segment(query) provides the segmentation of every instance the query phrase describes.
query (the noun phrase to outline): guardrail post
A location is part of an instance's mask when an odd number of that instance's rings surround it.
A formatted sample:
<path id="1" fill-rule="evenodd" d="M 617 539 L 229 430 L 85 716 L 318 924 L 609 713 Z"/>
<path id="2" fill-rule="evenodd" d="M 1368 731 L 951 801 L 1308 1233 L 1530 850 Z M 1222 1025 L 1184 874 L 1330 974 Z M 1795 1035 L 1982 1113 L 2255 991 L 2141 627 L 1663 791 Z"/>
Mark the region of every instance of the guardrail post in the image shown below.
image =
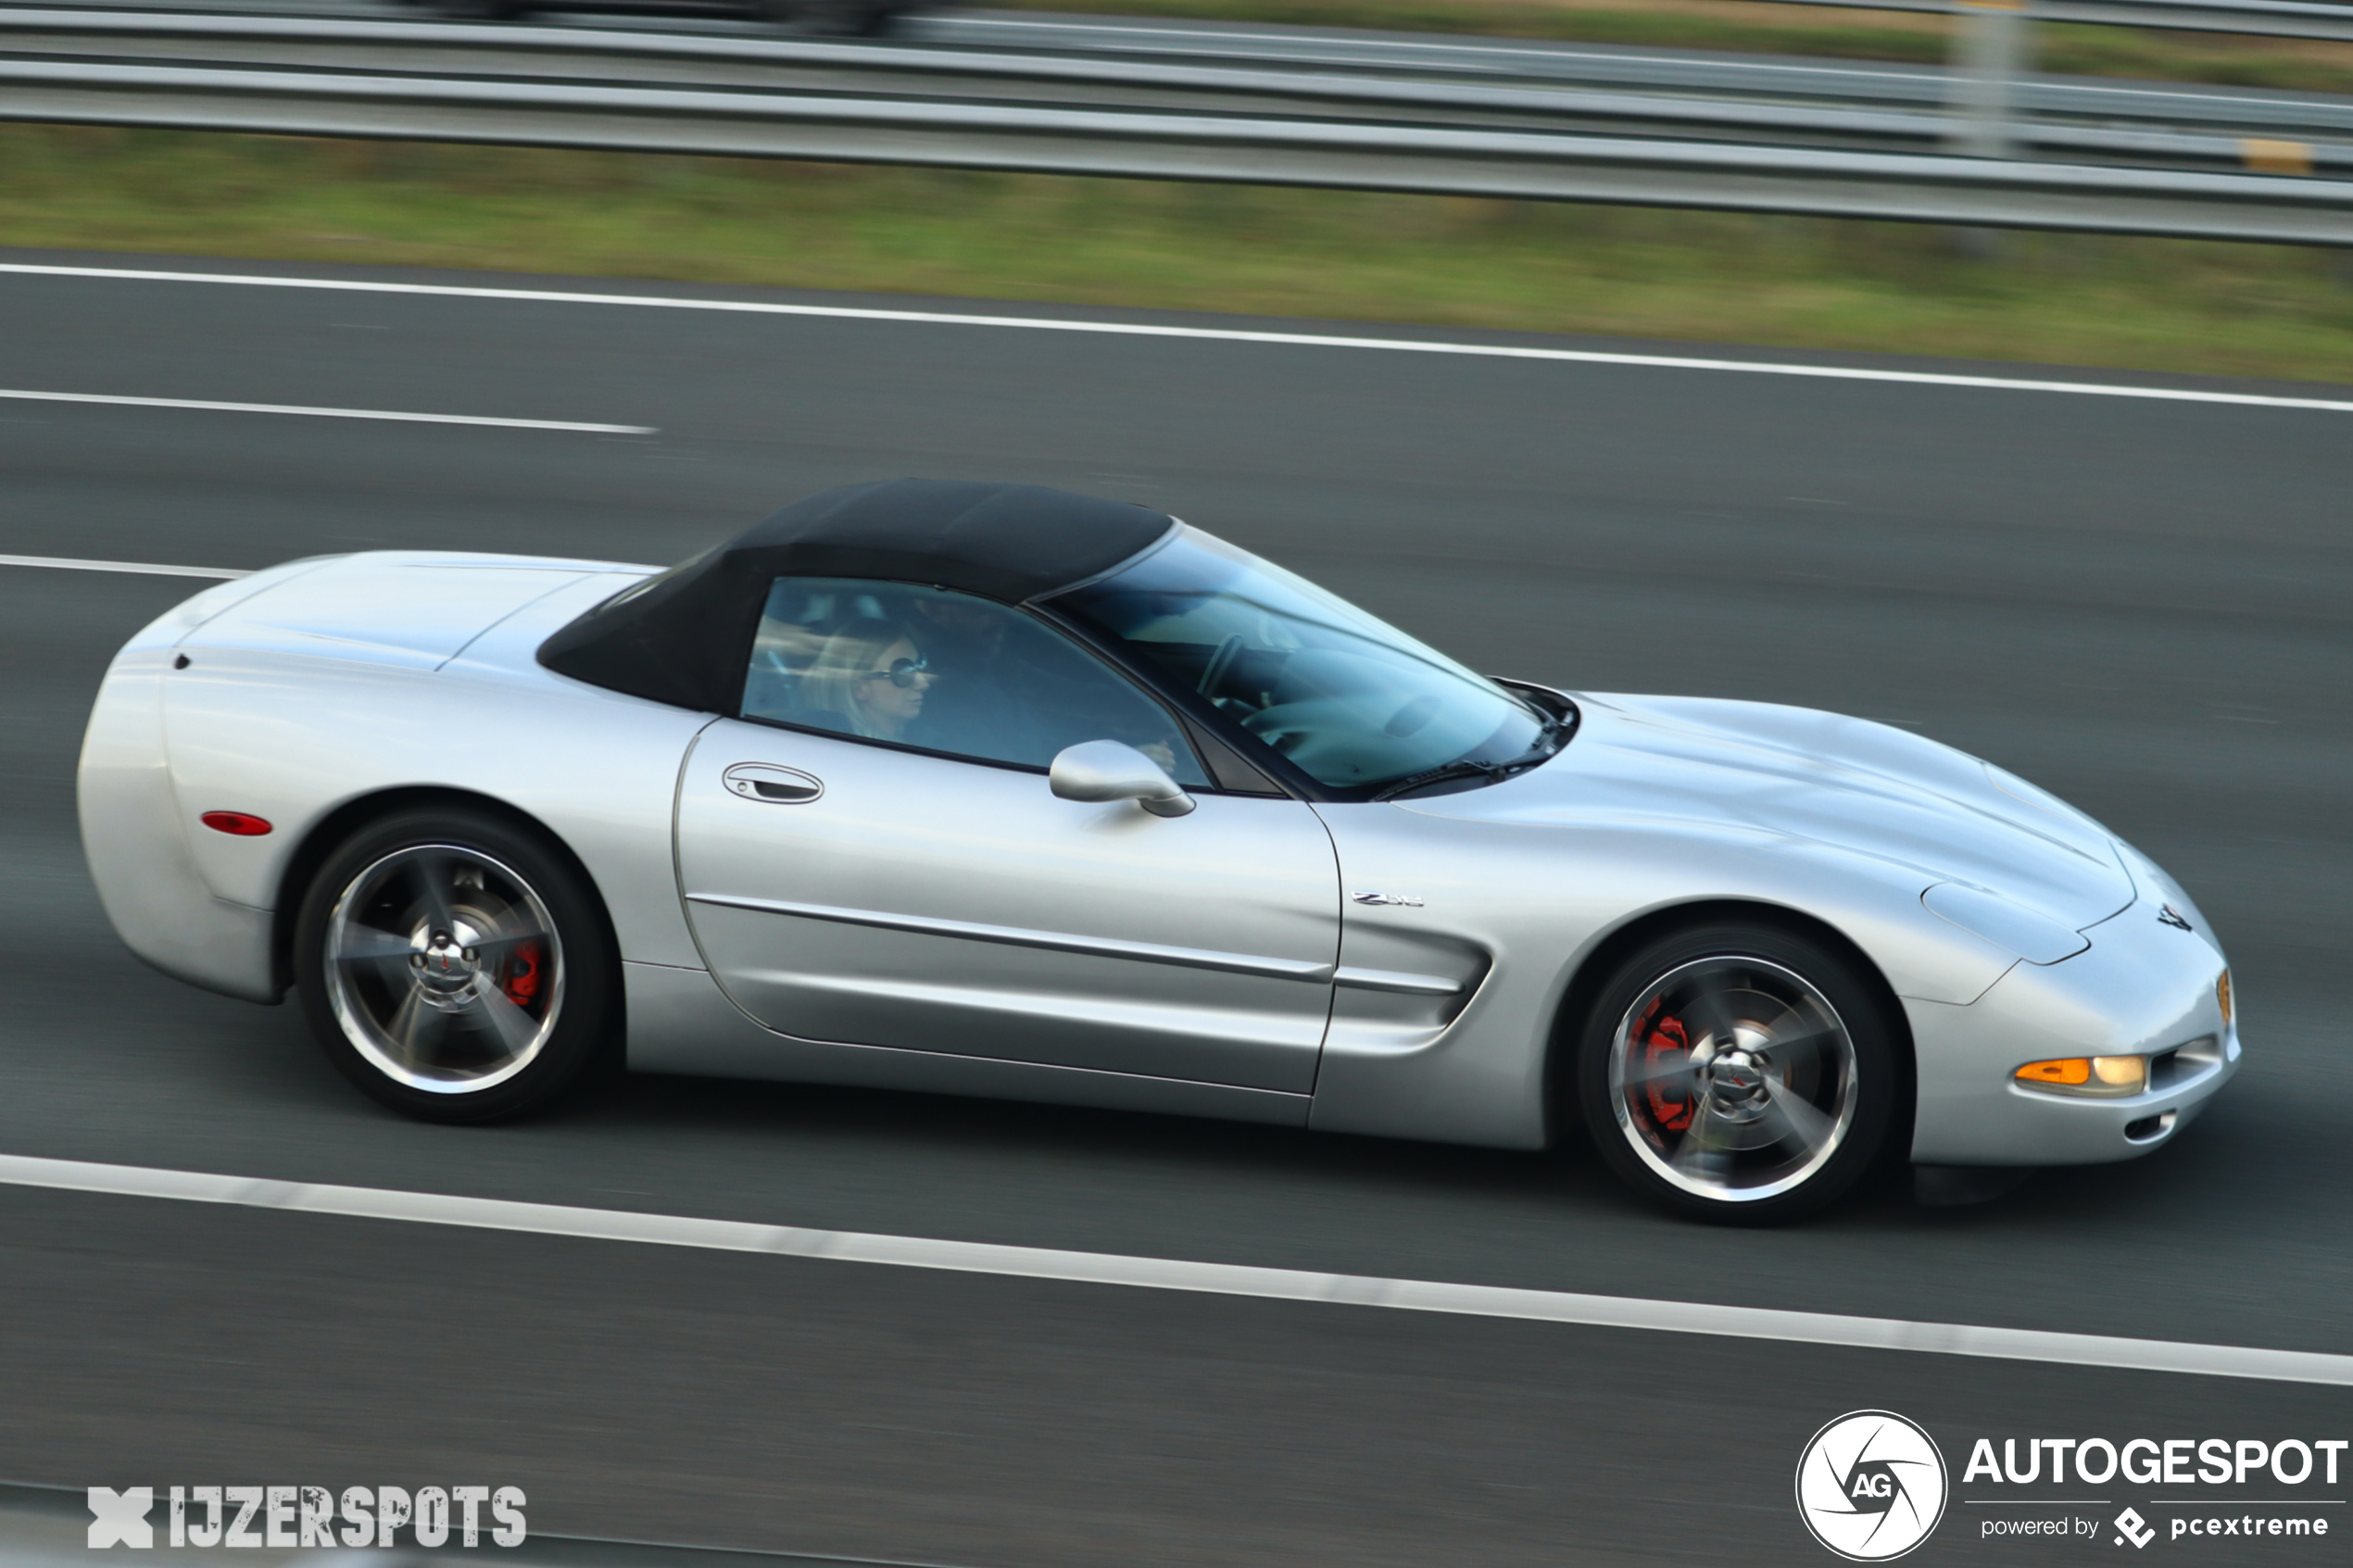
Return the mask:
<path id="1" fill-rule="evenodd" d="M 1993 157 L 2014 157 L 2016 141 L 2011 130 L 2013 84 L 2026 68 L 2031 28 L 2026 0 L 1958 0 L 1954 57 L 1949 72 L 1948 107 L 1955 120 L 1951 140 L 1957 150 L 1970 156 Z"/>

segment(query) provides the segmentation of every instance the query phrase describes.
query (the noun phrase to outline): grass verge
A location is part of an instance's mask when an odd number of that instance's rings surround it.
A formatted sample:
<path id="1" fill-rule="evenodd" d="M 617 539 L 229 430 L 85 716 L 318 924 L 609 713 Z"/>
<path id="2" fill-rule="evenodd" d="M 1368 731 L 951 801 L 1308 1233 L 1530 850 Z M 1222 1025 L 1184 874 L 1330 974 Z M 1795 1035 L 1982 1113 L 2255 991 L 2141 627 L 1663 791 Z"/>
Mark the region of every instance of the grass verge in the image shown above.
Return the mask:
<path id="1" fill-rule="evenodd" d="M 2064 235 L 2004 235 L 1990 258 L 1965 256 L 1943 230 L 1893 224 L 1411 196 L 689 157 L 41 126 L 0 126 L 0 245 L 515 270 L 954 295 L 1983 358 L 2191 372 L 2353 382 L 2353 283 L 2331 254 L 2285 247 Z"/>
<path id="2" fill-rule="evenodd" d="M 1949 19 L 1943 16 L 1720 0 L 1019 0 L 1023 9 L 1494 36 L 1512 36 L 1659 47 L 1700 48 L 1937 64 L 1950 56 Z M 2052 73 L 2135 77 L 2312 92 L 2353 93 L 2353 44 L 2064 24 L 2038 26 L 2035 68 Z"/>

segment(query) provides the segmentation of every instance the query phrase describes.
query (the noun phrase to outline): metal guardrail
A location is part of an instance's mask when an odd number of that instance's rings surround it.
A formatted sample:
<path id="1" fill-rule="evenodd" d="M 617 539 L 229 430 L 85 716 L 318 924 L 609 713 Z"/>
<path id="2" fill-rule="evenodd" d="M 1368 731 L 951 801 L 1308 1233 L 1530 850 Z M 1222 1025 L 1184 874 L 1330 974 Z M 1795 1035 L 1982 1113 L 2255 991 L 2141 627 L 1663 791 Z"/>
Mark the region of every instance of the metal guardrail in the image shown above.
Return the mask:
<path id="1" fill-rule="evenodd" d="M 2353 6 L 2323 0 L 2032 0 L 2032 11 L 2037 21 L 2330 40 L 2353 41 Z M 1771 0 L 1776 3 L 1861 9 L 1961 15 L 2000 0 Z"/>
<path id="2" fill-rule="evenodd" d="M 1555 49 L 1525 55 L 1529 67 L 1555 80 L 1432 80 L 1378 71 L 1030 54 L 640 31 L 59 10 L 0 12 L 0 46 L 86 60 L 129 53 L 205 65 L 356 67 L 545 81 L 559 64 L 564 76 L 628 82 L 1002 97 L 1012 92 L 1108 107 L 1221 108 L 1327 118 L 1336 110 L 1417 123 L 1673 135 L 1904 152 L 1932 148 L 1953 136 L 1953 119 L 1933 107 L 1947 90 L 1941 73 L 1599 56 Z M 2250 134 L 2271 142 L 2338 133 L 2342 144 L 2309 143 L 2311 167 L 2353 170 L 2353 101 L 2046 83 L 2025 90 L 2019 101 L 2046 117 L 2018 125 L 2020 145 L 2053 155 L 2134 164 L 2244 167 Z"/>
<path id="3" fill-rule="evenodd" d="M 2066 0 L 2032 0 L 2016 5 L 1959 0 L 1793 0 L 1799 4 L 1940 13 L 1959 19 L 1954 70 L 1720 53 L 1673 53 L 1494 39 L 1370 34 L 950 12 L 921 23 L 924 37 L 974 47 L 1061 51 L 1100 58 L 1195 59 L 1342 70 L 1356 74 L 1540 81 L 1744 99 L 1763 97 L 1932 108 L 1975 122 L 1951 128 L 1955 144 L 1989 156 L 2044 147 L 2060 156 L 2098 156 L 2097 144 L 2044 134 L 2042 122 L 2154 125 L 2230 134 L 2249 168 L 2330 161 L 2324 147 L 2282 148 L 2280 142 L 2312 142 L 2353 129 L 2353 101 L 2162 83 L 2039 78 L 2026 69 L 2034 25 Z M 2273 11 L 2295 12 L 2305 32 L 2326 33 L 2315 15 L 2353 41 L 2353 4 L 2295 0 L 2226 0 L 2250 19 Z M 2119 5 L 2113 0 L 2080 0 L 2067 14 L 2132 26 L 2155 6 L 2174 21 L 2187 15 L 2183 0 Z"/>
<path id="4" fill-rule="evenodd" d="M 61 121 L 877 162 L 1766 211 L 1956 223 L 2353 245 L 2353 182 L 1533 133 L 739 93 L 331 74 L 12 62 L 0 67 L 0 117 Z"/>
<path id="5" fill-rule="evenodd" d="M 2030 9 L 2036 20 L 2074 24 L 2353 42 L 2353 4 L 2346 0 L 1759 0 L 1768 4 L 1965 17 L 1984 9 Z M 1100 47 L 1110 30 L 1076 17 L 1038 14 L 1016 21 L 999 15 L 978 19 L 948 13 L 923 22 L 926 34 L 957 33 L 959 42 L 977 43 L 988 33 L 1019 32 L 1018 47 L 1052 47 L 1047 38 L 1088 35 L 1087 47 Z M 1480 45 L 1462 43 L 1462 35 L 1430 35 L 1427 41 L 1405 41 L 1390 33 L 1327 45 L 1332 56 L 1361 60 L 1383 55 L 1401 59 L 1416 54 L 1434 58 L 1453 48 L 1475 53 Z M 1210 24 L 1176 24 L 1162 29 L 1119 29 L 1133 33 L 1124 46 L 1139 50 L 1186 46 L 1150 43 L 1144 35 L 1150 31 L 1207 33 Z M 1269 28 L 1294 47 L 1310 35 Z"/>
<path id="6" fill-rule="evenodd" d="M 1575 89 L 1554 82 L 1435 81 L 1380 70 L 1319 69 L 666 32 L 172 13 L 19 10 L 0 15 L 0 119 L 326 135 L 468 141 L 1338 187 L 2353 245 L 2353 182 L 2284 172 L 2353 165 L 2353 153 L 2284 141 L 2266 173 L 2125 166 L 2127 162 L 2249 162 L 2248 140 L 2197 131 L 2036 122 L 2029 144 L 2116 162 L 2047 162 L 1894 150 L 1950 137 L 1952 116 L 1878 108 Z M 2305 113 L 2353 117 L 2353 104 L 2283 99 Z M 2184 96 L 2142 87 L 2123 91 L 2159 100 Z"/>
<path id="7" fill-rule="evenodd" d="M 2062 22 L 2353 42 L 2353 6 L 2300 0 L 2041 0 L 2035 13 L 2040 19 Z"/>

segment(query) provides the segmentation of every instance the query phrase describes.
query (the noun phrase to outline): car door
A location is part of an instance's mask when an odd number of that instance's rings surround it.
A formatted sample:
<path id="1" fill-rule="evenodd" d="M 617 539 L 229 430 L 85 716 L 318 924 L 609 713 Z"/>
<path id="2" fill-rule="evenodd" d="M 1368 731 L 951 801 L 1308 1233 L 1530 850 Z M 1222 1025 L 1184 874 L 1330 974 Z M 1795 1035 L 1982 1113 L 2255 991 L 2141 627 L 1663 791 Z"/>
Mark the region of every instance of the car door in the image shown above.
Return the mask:
<path id="1" fill-rule="evenodd" d="M 1329 1010 L 1339 931 L 1339 885 L 1330 838 L 1311 808 L 1295 799 L 1214 793 L 1166 711 L 1084 649 L 1022 612 L 939 589 L 782 579 L 752 658 L 747 714 L 712 724 L 699 735 L 682 773 L 677 810 L 678 872 L 693 931 L 716 978 L 740 1008 L 767 1027 L 807 1039 L 952 1053 L 1305 1094 L 1311 1091 Z M 1062 745 L 1107 737 L 1142 746 L 1196 795 L 1193 812 L 1163 819 L 1131 802 L 1079 803 L 1052 796 L 1044 766 Z M 900 730 L 864 734 L 843 713 L 867 689 L 903 711 L 913 690 L 928 709 Z M 826 650 L 861 636 L 847 665 Z"/>

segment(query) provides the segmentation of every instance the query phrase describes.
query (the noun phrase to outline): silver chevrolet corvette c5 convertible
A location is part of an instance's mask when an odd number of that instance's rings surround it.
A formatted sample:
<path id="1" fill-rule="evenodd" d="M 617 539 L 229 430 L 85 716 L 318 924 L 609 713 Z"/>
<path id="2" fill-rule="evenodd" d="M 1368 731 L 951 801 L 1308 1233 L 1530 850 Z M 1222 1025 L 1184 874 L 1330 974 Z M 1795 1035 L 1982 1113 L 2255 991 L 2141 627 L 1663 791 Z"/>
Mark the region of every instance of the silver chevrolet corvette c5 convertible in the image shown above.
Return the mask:
<path id="1" fill-rule="evenodd" d="M 816 495 L 676 568 L 477 554 L 371 553 L 294 561 L 203 592 L 138 633 L 112 662 L 90 720 L 78 781 L 85 847 L 106 909 L 137 955 L 194 985 L 266 1004 L 293 990 L 336 1066 L 386 1106 L 435 1121 L 492 1121 L 539 1107 L 595 1065 L 1055 1100 L 1512 1148 L 1539 1148 L 1578 1122 L 1619 1176 L 1683 1214 L 1755 1223 L 1816 1210 L 1888 1157 L 1944 1169 L 2119 1161 L 2165 1145 L 2237 1069 L 2226 961 L 2200 911 L 2165 872 L 2087 817 L 2003 771 L 1905 731 L 1818 711 L 1737 701 L 1569 693 L 1478 675 L 1302 579 L 1159 512 L 1030 487 L 903 480 Z"/>

